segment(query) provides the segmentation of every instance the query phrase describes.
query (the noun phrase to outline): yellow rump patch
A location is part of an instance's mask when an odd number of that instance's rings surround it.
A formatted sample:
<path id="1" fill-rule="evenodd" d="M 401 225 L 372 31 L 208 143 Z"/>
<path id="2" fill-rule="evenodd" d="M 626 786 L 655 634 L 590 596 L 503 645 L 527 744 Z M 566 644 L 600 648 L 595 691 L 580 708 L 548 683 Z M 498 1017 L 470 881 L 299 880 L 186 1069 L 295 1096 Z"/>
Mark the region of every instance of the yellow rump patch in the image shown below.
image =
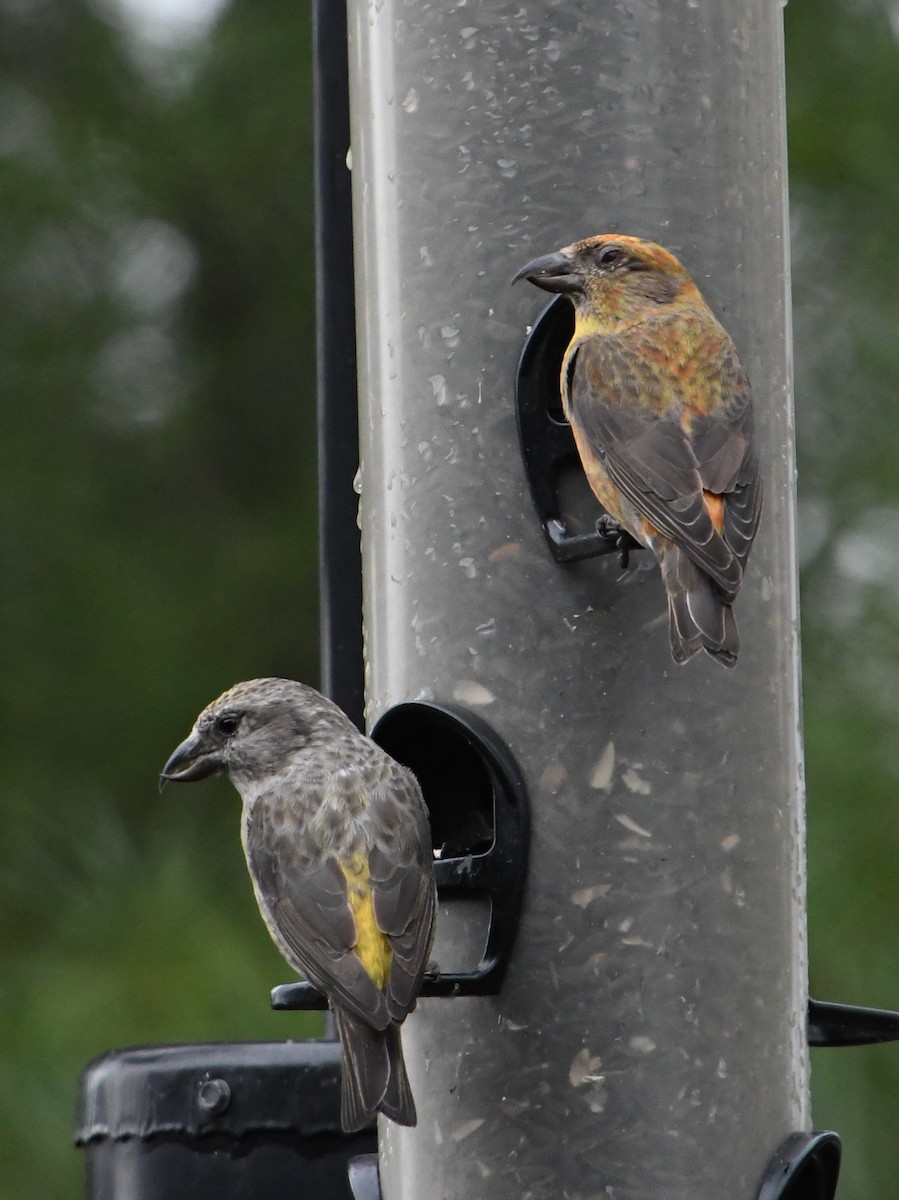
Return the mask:
<path id="1" fill-rule="evenodd" d="M 383 989 L 386 985 L 391 965 L 392 953 L 387 937 L 378 927 L 375 917 L 371 884 L 366 856 L 362 854 L 357 854 L 339 864 L 347 882 L 347 898 L 354 916 L 357 931 L 356 952 L 367 972 L 378 987 Z"/>

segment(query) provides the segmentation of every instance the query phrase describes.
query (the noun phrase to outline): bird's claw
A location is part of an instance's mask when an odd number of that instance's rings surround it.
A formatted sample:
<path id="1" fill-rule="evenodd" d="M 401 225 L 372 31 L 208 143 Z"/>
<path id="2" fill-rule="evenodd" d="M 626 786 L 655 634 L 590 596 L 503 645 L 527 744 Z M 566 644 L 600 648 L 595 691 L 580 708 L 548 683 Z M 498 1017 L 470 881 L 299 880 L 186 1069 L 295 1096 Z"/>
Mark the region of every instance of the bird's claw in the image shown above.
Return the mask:
<path id="1" fill-rule="evenodd" d="M 617 520 L 607 513 L 601 516 L 596 522 L 596 532 L 603 538 L 613 543 L 618 553 L 621 570 L 626 570 L 629 565 L 630 551 L 636 544 L 631 536 Z"/>

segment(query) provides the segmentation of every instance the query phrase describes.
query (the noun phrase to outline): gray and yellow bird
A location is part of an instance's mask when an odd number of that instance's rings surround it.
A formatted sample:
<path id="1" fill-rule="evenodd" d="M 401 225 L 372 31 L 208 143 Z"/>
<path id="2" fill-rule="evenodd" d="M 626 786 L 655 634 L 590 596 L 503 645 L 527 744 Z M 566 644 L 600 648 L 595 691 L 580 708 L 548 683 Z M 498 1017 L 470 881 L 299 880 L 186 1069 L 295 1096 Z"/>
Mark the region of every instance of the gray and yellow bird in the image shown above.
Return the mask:
<path id="1" fill-rule="evenodd" d="M 265 678 L 237 684 L 200 713 L 189 736 L 174 751 L 161 773 L 160 784 L 198 780 L 220 772 L 229 776 L 243 800 L 242 841 L 259 908 L 276 944 L 289 963 L 327 995 L 336 1020 L 343 1056 L 341 1122 L 347 1132 L 363 1127 L 377 1111 L 403 1125 L 415 1125 L 416 1113 L 402 1054 L 400 1025 L 416 1003 L 433 939 L 436 899 L 428 813 L 415 777 L 360 732 L 336 705 L 308 686 L 287 679 Z"/>

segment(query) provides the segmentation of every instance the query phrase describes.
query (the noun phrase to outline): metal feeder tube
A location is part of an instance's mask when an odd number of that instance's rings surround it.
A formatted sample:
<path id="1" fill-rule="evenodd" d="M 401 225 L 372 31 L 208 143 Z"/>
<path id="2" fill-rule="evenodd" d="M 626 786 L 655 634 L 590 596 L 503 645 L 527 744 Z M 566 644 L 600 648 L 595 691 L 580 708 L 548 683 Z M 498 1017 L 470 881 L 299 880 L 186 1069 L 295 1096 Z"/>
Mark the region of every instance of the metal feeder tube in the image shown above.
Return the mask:
<path id="1" fill-rule="evenodd" d="M 481 712 L 515 757 L 530 797 L 532 842 L 521 923 L 500 995 L 422 1000 L 403 1028 L 406 1057 L 420 1117 L 414 1130 L 380 1125 L 380 1182 L 384 1200 L 489 1199 L 754 1200 L 771 1157 L 790 1135 L 810 1128 L 806 1035 L 805 883 L 785 187 L 786 171 L 781 6 L 773 0 L 691 0 L 677 4 L 509 3 L 504 0 L 444 4 L 349 0 L 349 34 L 368 723 L 402 701 L 432 700 Z M 736 610 L 745 648 L 733 673 L 702 657 L 679 669 L 669 658 L 662 582 L 645 551 L 623 573 L 614 554 L 561 564 L 551 554 L 532 502 L 516 429 L 515 380 L 527 333 L 546 299 L 509 279 L 524 262 L 582 236 L 612 230 L 653 238 L 677 252 L 734 338 L 752 379 L 765 480 L 765 514 Z M 592 498 L 574 480 L 565 507 L 568 532 L 590 531 Z"/>

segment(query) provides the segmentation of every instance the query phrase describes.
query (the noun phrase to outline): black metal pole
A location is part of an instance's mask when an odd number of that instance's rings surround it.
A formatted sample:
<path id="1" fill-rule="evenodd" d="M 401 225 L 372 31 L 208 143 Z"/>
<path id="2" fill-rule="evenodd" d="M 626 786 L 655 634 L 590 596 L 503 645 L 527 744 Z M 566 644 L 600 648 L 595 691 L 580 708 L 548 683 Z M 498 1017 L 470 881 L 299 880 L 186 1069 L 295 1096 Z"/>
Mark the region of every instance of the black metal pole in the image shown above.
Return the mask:
<path id="1" fill-rule="evenodd" d="M 321 687 L 361 728 L 363 719 L 362 630 L 362 590 L 357 501 L 352 482 L 358 465 L 358 455 L 351 190 L 347 158 L 350 142 L 345 6 L 332 0 L 313 0 L 316 247 L 316 294 L 319 504 L 319 561 L 321 628 Z"/>

